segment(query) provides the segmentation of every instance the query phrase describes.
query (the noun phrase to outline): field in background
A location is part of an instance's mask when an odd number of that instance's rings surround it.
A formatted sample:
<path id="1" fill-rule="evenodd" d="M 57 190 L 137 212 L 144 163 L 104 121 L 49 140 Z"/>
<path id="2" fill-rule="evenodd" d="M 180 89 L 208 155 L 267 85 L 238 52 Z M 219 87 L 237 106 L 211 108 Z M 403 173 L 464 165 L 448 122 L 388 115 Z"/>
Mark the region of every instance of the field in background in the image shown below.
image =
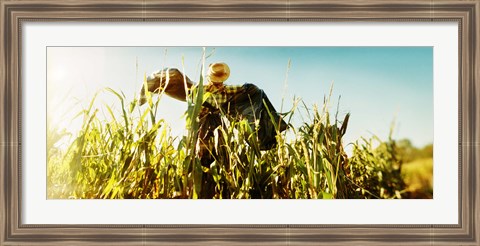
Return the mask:
<path id="1" fill-rule="evenodd" d="M 426 158 L 417 160 L 404 164 L 402 170 L 402 174 L 407 185 L 408 192 L 410 192 L 409 197 L 412 198 L 433 198 L 433 158 Z"/>
<path id="2" fill-rule="evenodd" d="M 118 110 L 105 105 L 102 109 L 93 108 L 94 97 L 89 107 L 78 114 L 83 118 L 83 126 L 79 133 L 74 135 L 67 149 L 57 148 L 57 143 L 68 137 L 68 133 L 49 125 L 47 135 L 47 194 L 49 199 L 131 198 L 140 199 L 175 198 L 201 198 L 205 174 L 211 175 L 216 191 L 215 198 L 263 198 L 328 199 L 401 198 L 433 198 L 432 180 L 433 172 L 432 145 L 418 150 L 406 140 L 397 141 L 391 138 L 384 140 L 376 138 L 359 140 L 354 144 L 351 156 L 346 155 L 342 138 L 348 128 L 349 115 L 330 114 L 329 109 L 330 96 L 326 96 L 323 105 L 307 107 L 297 100 L 285 117 L 287 121 L 295 114 L 302 114 L 305 121 L 302 125 L 289 128 L 294 137 L 287 139 L 285 132 L 278 134 L 276 148 L 266 151 L 260 151 L 254 125 L 245 121 L 233 119 L 223 116 L 223 127 L 215 131 L 215 138 L 223 138 L 226 145 L 219 149 L 226 152 L 208 168 L 202 167 L 195 153 L 198 125 L 197 118 L 204 95 L 201 78 L 200 85 L 188 99 L 185 117 L 187 124 L 186 134 L 179 141 L 170 135 L 169 126 L 161 119 L 156 119 L 156 112 L 161 96 L 155 99 L 148 93 L 148 106 L 139 107 L 136 100 L 127 103 L 124 95 L 110 89 L 100 93 L 113 93 L 121 106 Z M 108 112 L 109 117 L 106 121 L 96 116 L 100 110 Z"/>

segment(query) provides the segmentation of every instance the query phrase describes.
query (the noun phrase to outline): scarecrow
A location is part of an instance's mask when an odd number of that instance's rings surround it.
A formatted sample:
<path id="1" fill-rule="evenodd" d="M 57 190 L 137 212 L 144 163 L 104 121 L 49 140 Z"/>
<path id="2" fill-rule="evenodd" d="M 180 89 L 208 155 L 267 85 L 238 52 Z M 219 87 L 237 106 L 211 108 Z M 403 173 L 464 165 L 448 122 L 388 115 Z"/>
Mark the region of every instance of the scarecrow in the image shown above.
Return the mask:
<path id="1" fill-rule="evenodd" d="M 277 130 L 274 123 L 278 124 L 278 128 L 279 132 L 286 130 L 288 126 L 277 112 L 263 91 L 255 85 L 247 83 L 242 85 L 225 85 L 224 82 L 230 77 L 230 70 L 228 65 L 222 62 L 219 62 L 210 64 L 206 78 L 207 82 L 204 86 L 204 91 L 210 93 L 202 105 L 201 111 L 198 116 L 199 124 L 198 138 L 196 152 L 202 166 L 209 168 L 212 163 L 216 160 L 229 158 L 222 146 L 224 147 L 223 138 L 218 138 L 215 145 L 214 134 L 215 130 L 222 126 L 222 114 L 227 115 L 231 119 L 247 119 L 251 125 L 252 129 L 257 129 L 258 143 L 260 150 L 267 150 L 273 148 L 276 144 L 276 138 Z M 195 83 L 177 69 L 173 68 L 168 68 L 155 72 L 147 78 L 147 90 L 154 93 L 161 93 L 163 90 L 168 96 L 186 102 L 187 94 Z M 201 197 L 206 198 L 212 197 L 215 193 L 214 182 L 211 175 L 203 174 L 203 184 Z M 141 90 L 140 105 L 146 103 L 145 86 Z M 223 197 L 228 196 L 228 191 L 223 190 Z M 255 121 L 258 121 L 258 126 L 255 128 Z"/>

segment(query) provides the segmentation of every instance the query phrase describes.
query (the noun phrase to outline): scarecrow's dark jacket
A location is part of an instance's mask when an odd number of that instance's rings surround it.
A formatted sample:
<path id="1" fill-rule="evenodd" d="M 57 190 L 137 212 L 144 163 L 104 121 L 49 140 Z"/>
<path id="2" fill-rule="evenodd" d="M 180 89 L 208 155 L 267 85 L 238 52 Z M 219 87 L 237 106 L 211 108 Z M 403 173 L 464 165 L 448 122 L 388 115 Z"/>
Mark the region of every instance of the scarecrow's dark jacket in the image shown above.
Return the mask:
<path id="1" fill-rule="evenodd" d="M 228 114 L 235 117 L 240 116 L 247 119 L 254 130 L 255 128 L 255 120 L 258 120 L 258 130 L 257 134 L 259 142 L 260 150 L 267 150 L 272 148 L 277 144 L 276 137 L 277 133 L 276 126 L 278 126 L 279 133 L 285 130 L 289 127 L 284 120 L 279 115 L 268 98 L 264 91 L 253 84 L 247 83 L 243 85 L 243 89 L 241 93 L 238 93 L 231 97 L 223 107 L 224 112 L 228 112 Z"/>

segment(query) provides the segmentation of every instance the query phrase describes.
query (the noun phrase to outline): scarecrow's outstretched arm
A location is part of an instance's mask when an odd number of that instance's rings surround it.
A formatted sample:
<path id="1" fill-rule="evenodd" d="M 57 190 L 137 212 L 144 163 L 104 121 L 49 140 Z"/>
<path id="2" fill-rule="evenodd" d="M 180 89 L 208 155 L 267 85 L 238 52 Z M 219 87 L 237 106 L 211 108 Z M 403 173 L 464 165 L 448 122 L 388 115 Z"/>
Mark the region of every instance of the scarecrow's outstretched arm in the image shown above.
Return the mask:
<path id="1" fill-rule="evenodd" d="M 160 93 L 164 90 L 167 95 L 178 100 L 186 101 L 186 92 L 193 86 L 193 82 L 185 75 L 175 68 L 167 68 L 153 73 L 147 77 L 146 86 L 148 87 L 148 91 L 154 93 Z M 145 93 L 145 85 L 143 85 L 140 94 L 140 105 L 143 105 L 147 99 Z"/>

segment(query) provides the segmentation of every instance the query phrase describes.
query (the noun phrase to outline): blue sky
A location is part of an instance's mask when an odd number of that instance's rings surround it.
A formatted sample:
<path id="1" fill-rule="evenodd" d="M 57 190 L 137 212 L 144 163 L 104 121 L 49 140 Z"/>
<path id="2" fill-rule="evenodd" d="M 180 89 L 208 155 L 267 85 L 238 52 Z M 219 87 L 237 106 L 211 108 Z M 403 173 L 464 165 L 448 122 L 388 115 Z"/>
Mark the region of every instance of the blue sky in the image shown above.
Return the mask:
<path id="1" fill-rule="evenodd" d="M 339 96 L 341 96 L 338 115 L 342 116 L 349 112 L 351 116 L 345 139 L 345 145 L 362 137 L 370 138 L 373 133 L 383 139 L 387 138 L 392 120 L 396 122 L 394 139 L 408 138 L 419 147 L 433 142 L 433 47 L 207 47 L 207 64 L 218 61 L 226 62 L 231 67 L 231 75 L 226 84 L 254 83 L 265 91 L 277 110 L 287 111 L 292 107 L 293 97 L 301 97 L 309 107 L 315 104 L 322 105 L 324 96 L 329 93 L 330 85 L 334 83 L 331 112 L 336 111 Z M 143 76 L 163 67 L 172 67 L 183 68 L 191 80 L 198 81 L 203 47 L 48 47 L 47 52 L 47 113 L 55 124 L 73 131 L 79 124 L 68 120 L 90 102 L 95 92 L 108 86 L 118 91 L 123 91 L 130 100 L 137 94 L 142 84 Z M 162 98 L 158 116 L 165 118 L 172 126 L 172 134 L 183 134 L 184 122 L 181 116 L 186 108 L 186 104 L 172 99 Z M 118 108 L 118 103 L 109 93 L 101 93 L 98 100 L 98 108 L 104 102 Z M 294 123 L 299 124 L 301 120 L 297 118 Z M 290 60 L 291 66 L 286 69 Z"/>

